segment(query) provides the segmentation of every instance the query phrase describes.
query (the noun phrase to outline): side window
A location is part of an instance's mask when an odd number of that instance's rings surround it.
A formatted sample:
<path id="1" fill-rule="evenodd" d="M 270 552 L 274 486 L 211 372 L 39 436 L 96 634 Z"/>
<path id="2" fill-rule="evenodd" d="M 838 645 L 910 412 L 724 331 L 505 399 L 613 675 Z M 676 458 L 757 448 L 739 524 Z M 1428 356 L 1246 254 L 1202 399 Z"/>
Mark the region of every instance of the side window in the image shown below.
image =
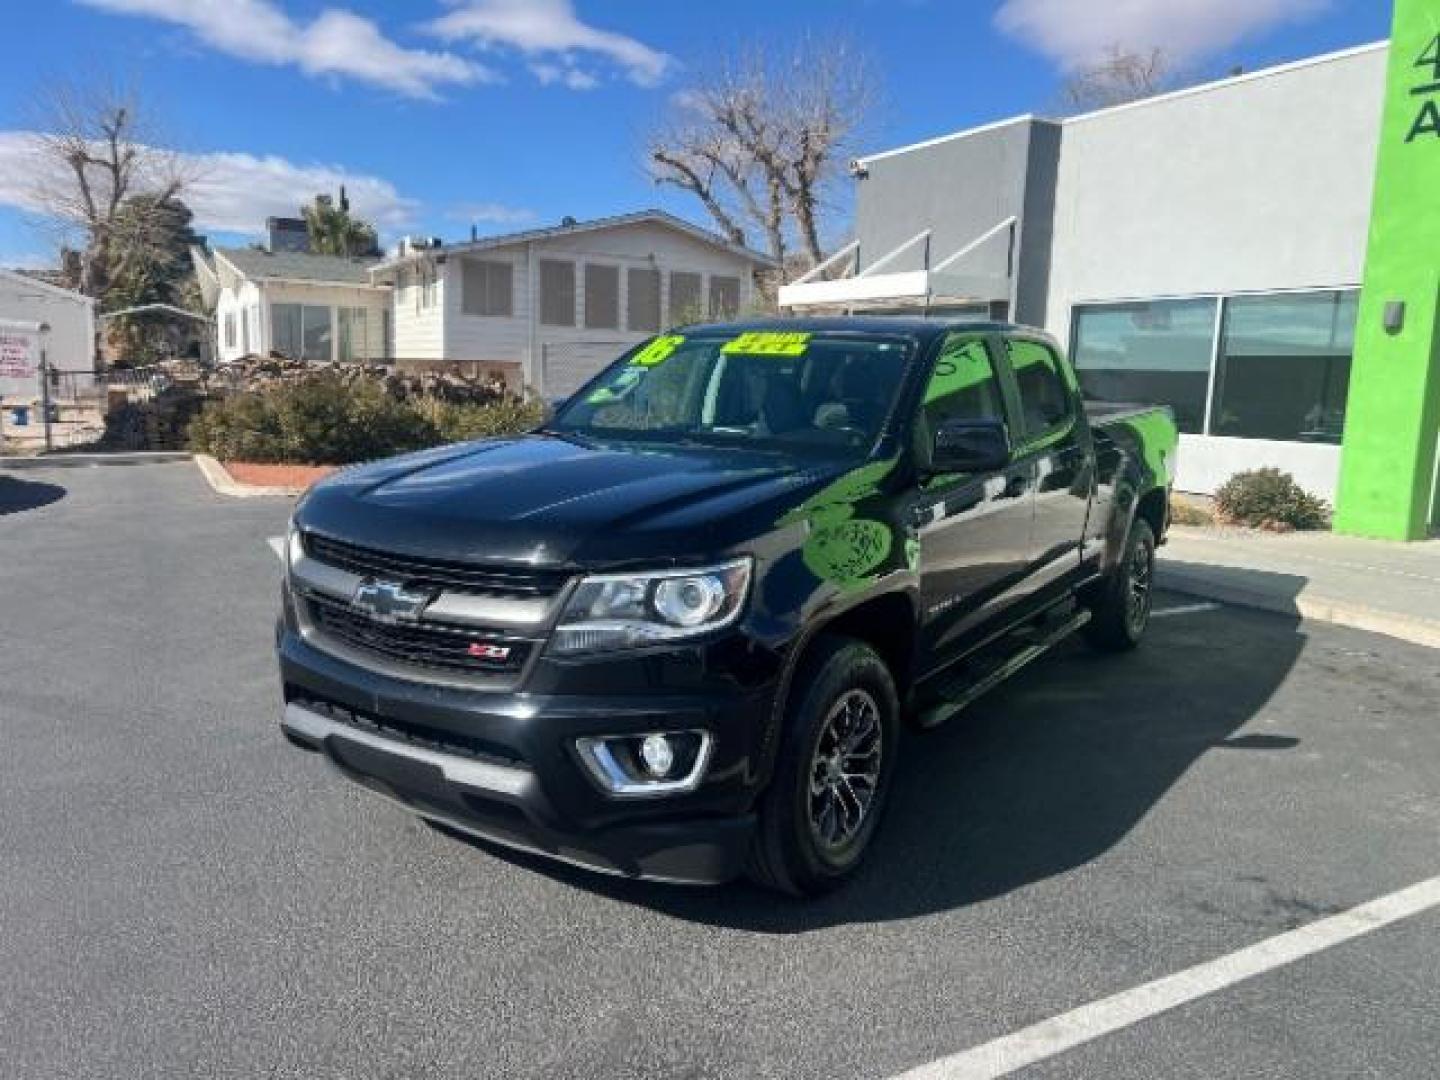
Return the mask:
<path id="1" fill-rule="evenodd" d="M 1007 339 L 1005 346 L 1016 380 L 1023 417 L 1024 438 L 1029 441 L 1061 427 L 1071 418 L 1073 399 L 1060 370 L 1060 360 L 1050 349 L 1041 343 L 1023 340 Z"/>
<path id="2" fill-rule="evenodd" d="M 955 420 L 1005 419 L 1002 394 L 985 338 L 967 335 L 954 335 L 945 343 L 927 386 L 922 410 L 926 426 L 931 432 L 944 422 Z"/>

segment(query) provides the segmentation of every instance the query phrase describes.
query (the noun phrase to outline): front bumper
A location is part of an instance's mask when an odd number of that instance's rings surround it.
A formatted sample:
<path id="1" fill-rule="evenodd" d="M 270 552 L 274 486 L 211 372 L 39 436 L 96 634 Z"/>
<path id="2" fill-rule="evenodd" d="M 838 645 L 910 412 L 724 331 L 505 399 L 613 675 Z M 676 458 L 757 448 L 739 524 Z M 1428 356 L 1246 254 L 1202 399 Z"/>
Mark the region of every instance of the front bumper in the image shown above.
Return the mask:
<path id="1" fill-rule="evenodd" d="M 413 682 L 330 655 L 282 627 L 278 644 L 285 701 L 282 728 L 292 743 L 323 753 L 344 775 L 430 819 L 483 839 L 604 872 L 654 880 L 709 884 L 731 880 L 742 872 L 753 829 L 759 758 L 772 697 L 769 687 L 618 696 L 487 693 Z M 584 770 L 573 749 L 576 737 L 693 729 L 711 732 L 715 748 L 705 777 L 694 792 L 643 799 L 618 799 L 603 793 Z"/>

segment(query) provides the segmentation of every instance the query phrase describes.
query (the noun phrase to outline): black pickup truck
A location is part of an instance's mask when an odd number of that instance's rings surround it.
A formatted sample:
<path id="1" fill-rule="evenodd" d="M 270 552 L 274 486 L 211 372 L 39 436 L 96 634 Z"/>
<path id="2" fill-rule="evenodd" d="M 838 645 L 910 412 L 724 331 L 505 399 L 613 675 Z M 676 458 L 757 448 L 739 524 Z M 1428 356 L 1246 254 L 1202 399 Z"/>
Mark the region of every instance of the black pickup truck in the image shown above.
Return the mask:
<path id="1" fill-rule="evenodd" d="M 1010 325 L 914 319 L 813 319 L 686 327 L 640 345 L 588 383 L 536 432 L 406 455 L 342 472 L 316 487 L 297 505 L 287 541 L 283 612 L 277 632 L 287 738 L 324 754 L 346 775 L 437 823 L 492 841 L 619 874 L 680 882 L 720 882 L 742 874 L 795 894 L 819 894 L 852 874 L 872 841 L 895 773 L 902 726 L 934 726 L 1076 629 L 1103 650 L 1133 648 L 1147 624 L 1155 547 L 1166 532 L 1177 432 L 1165 408 L 1085 405 L 1064 353 L 1044 334 Z"/>

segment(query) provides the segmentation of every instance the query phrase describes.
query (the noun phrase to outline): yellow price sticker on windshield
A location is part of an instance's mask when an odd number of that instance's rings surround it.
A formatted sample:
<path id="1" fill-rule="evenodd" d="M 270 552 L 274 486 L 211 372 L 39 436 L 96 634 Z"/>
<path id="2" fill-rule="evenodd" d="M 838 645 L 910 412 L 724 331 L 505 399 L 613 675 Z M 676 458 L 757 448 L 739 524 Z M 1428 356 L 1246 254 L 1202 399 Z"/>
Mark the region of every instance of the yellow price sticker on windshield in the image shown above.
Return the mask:
<path id="1" fill-rule="evenodd" d="M 632 357 L 630 361 L 631 365 L 650 367 L 657 366 L 667 360 L 685 341 L 685 337 L 678 335 L 669 335 L 656 338 Z"/>
<path id="2" fill-rule="evenodd" d="M 722 346 L 721 353 L 729 355 L 750 355 L 780 357 L 798 357 L 805 354 L 812 334 L 805 332 L 747 332 Z"/>

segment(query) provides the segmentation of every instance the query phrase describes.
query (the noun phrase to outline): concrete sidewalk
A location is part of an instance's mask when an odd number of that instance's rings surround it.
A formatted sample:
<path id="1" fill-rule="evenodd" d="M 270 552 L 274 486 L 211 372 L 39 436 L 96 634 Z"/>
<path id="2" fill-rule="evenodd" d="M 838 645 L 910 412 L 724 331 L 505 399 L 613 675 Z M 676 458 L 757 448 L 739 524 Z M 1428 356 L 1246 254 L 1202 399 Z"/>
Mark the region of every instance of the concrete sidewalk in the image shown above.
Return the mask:
<path id="1" fill-rule="evenodd" d="M 1166 588 L 1214 600 L 1351 626 L 1440 649 L 1440 539 L 1411 544 L 1367 540 L 1322 533 L 1270 534 L 1241 529 L 1176 527 L 1171 530 L 1169 543 L 1161 549 L 1158 583 Z"/>

